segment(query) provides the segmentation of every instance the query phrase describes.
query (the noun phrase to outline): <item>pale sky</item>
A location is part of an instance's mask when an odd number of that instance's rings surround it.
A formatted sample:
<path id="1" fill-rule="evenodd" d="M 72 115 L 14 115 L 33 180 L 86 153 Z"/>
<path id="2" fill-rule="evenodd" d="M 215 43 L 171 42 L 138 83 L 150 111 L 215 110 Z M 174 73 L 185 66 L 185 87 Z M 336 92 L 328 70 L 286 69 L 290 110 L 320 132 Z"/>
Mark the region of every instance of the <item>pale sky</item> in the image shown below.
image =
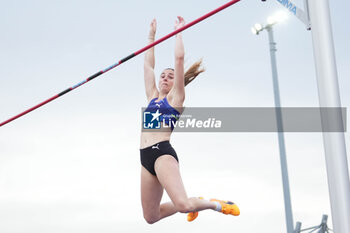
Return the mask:
<path id="1" fill-rule="evenodd" d="M 141 108 L 147 104 L 143 84 L 143 53 L 104 75 L 0 129 L 0 233 L 133 232 L 171 233 L 184 232 L 286 232 L 277 133 L 173 133 L 171 142 L 179 157 L 182 177 L 189 196 L 200 196 L 235 201 L 242 211 L 239 217 L 228 216 L 209 210 L 201 213 L 193 223 L 187 223 L 185 214 L 177 214 L 150 226 L 143 220 L 140 197 L 140 173 L 139 146 L 141 119 Z M 50 1 L 34 0 L 30 1 L 1 1 L 0 16 L 1 40 L 0 47 L 0 118 L 1 122 L 47 99 L 147 45 L 149 22 L 155 17 L 158 22 L 157 39 L 173 31 L 176 15 L 182 15 L 188 23 L 229 1 L 209 1 L 182 0 L 174 1 L 120 1 L 102 0 Z M 267 17 L 282 8 L 277 1 L 242 0 L 242 1 L 193 27 L 183 33 L 187 65 L 202 57 L 207 71 L 187 87 L 185 107 L 270 107 L 274 105 L 267 32 L 263 32 L 257 37 L 249 30 L 256 22 L 265 23 Z M 332 227 L 322 133 L 285 133 L 294 223 L 301 220 L 303 228 L 320 224 L 322 214 L 329 214 L 328 226 Z M 274 27 L 282 107 L 318 107 L 318 97 L 311 34 L 298 19 L 291 15 L 288 20 Z M 350 66 L 349 49 L 350 33 L 344 27 L 349 18 L 347 10 L 350 6 L 348 1 L 332 0 L 330 5 L 342 107 L 350 107 Z M 169 39 L 156 47 L 156 73 L 157 79 L 162 69 L 173 66 L 174 56 L 174 39 Z M 350 145 L 349 133 L 344 133 L 348 149 Z M 293 1 L 302 8 L 302 0 Z M 165 192 L 163 201 L 169 201 Z"/>

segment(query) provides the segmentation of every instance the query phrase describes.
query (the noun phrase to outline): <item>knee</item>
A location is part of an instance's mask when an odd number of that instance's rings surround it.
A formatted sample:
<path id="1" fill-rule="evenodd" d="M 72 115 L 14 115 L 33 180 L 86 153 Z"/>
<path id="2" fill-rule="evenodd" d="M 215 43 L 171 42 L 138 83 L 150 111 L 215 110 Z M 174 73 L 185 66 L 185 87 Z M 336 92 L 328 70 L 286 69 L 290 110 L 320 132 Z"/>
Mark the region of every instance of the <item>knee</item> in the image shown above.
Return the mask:
<path id="1" fill-rule="evenodd" d="M 144 217 L 145 221 L 149 224 L 153 224 L 157 222 L 158 220 L 159 222 L 159 218 L 154 216 L 148 215 L 144 215 Z"/>
<path id="2" fill-rule="evenodd" d="M 178 202 L 174 203 L 177 210 L 178 211 L 181 213 L 186 213 L 193 212 L 194 208 L 194 207 L 190 200 L 189 199 L 185 200 L 177 201 Z"/>

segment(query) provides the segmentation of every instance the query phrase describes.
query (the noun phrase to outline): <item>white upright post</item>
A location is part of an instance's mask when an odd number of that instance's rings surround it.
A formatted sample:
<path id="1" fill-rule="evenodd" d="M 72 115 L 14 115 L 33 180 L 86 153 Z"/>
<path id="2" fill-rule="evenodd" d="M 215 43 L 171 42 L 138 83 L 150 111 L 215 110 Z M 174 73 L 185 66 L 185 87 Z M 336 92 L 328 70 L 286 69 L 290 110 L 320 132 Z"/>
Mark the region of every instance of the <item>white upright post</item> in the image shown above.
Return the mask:
<path id="1" fill-rule="evenodd" d="M 328 0 L 309 0 L 309 9 L 315 61 L 317 78 L 319 101 L 320 107 L 341 107 L 334 48 L 330 17 L 329 4 Z M 350 233 L 350 186 L 344 132 L 324 132 L 323 135 L 327 172 L 333 224 L 334 233 Z M 339 125 L 343 123 L 340 109 L 338 114 L 330 116 L 327 114 L 321 114 L 322 124 L 327 127 L 329 120 L 334 120 Z"/>

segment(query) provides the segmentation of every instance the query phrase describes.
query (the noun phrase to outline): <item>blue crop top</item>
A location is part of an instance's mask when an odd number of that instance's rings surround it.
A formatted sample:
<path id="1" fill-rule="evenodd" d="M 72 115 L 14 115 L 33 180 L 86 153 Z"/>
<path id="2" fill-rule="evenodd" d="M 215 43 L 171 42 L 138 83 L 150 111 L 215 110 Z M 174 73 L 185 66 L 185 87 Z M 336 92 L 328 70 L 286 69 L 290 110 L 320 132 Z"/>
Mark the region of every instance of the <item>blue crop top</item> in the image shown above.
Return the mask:
<path id="1" fill-rule="evenodd" d="M 166 125 L 170 125 L 171 127 L 172 131 L 173 130 L 175 122 L 179 119 L 181 114 L 174 108 L 169 104 L 166 97 L 158 102 L 154 101 L 159 97 L 155 97 L 157 98 L 152 99 L 149 104 L 145 111 L 152 112 L 156 112 L 158 109 L 161 114 L 159 117 L 160 122 L 164 122 Z M 173 122 L 170 124 L 170 122 L 170 121 Z"/>

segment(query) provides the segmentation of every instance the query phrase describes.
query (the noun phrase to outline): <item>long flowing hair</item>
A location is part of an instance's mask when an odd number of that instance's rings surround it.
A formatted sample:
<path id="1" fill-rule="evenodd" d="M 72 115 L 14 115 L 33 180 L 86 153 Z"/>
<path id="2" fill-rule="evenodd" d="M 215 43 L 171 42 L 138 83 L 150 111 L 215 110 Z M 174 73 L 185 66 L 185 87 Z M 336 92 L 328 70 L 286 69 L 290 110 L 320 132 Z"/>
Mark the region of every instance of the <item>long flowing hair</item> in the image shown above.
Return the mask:
<path id="1" fill-rule="evenodd" d="M 205 71 L 205 69 L 206 68 L 202 67 L 202 59 L 200 59 L 200 60 L 191 65 L 185 72 L 184 77 L 185 86 L 186 86 L 191 82 L 201 73 Z M 174 69 L 172 68 L 166 68 L 172 70 L 174 71 Z"/>
<path id="2" fill-rule="evenodd" d="M 202 67 L 202 59 L 200 59 L 200 60 L 191 65 L 187 70 L 184 75 L 185 86 L 189 84 L 191 82 L 201 73 L 205 71 L 205 69 L 206 68 Z"/>

